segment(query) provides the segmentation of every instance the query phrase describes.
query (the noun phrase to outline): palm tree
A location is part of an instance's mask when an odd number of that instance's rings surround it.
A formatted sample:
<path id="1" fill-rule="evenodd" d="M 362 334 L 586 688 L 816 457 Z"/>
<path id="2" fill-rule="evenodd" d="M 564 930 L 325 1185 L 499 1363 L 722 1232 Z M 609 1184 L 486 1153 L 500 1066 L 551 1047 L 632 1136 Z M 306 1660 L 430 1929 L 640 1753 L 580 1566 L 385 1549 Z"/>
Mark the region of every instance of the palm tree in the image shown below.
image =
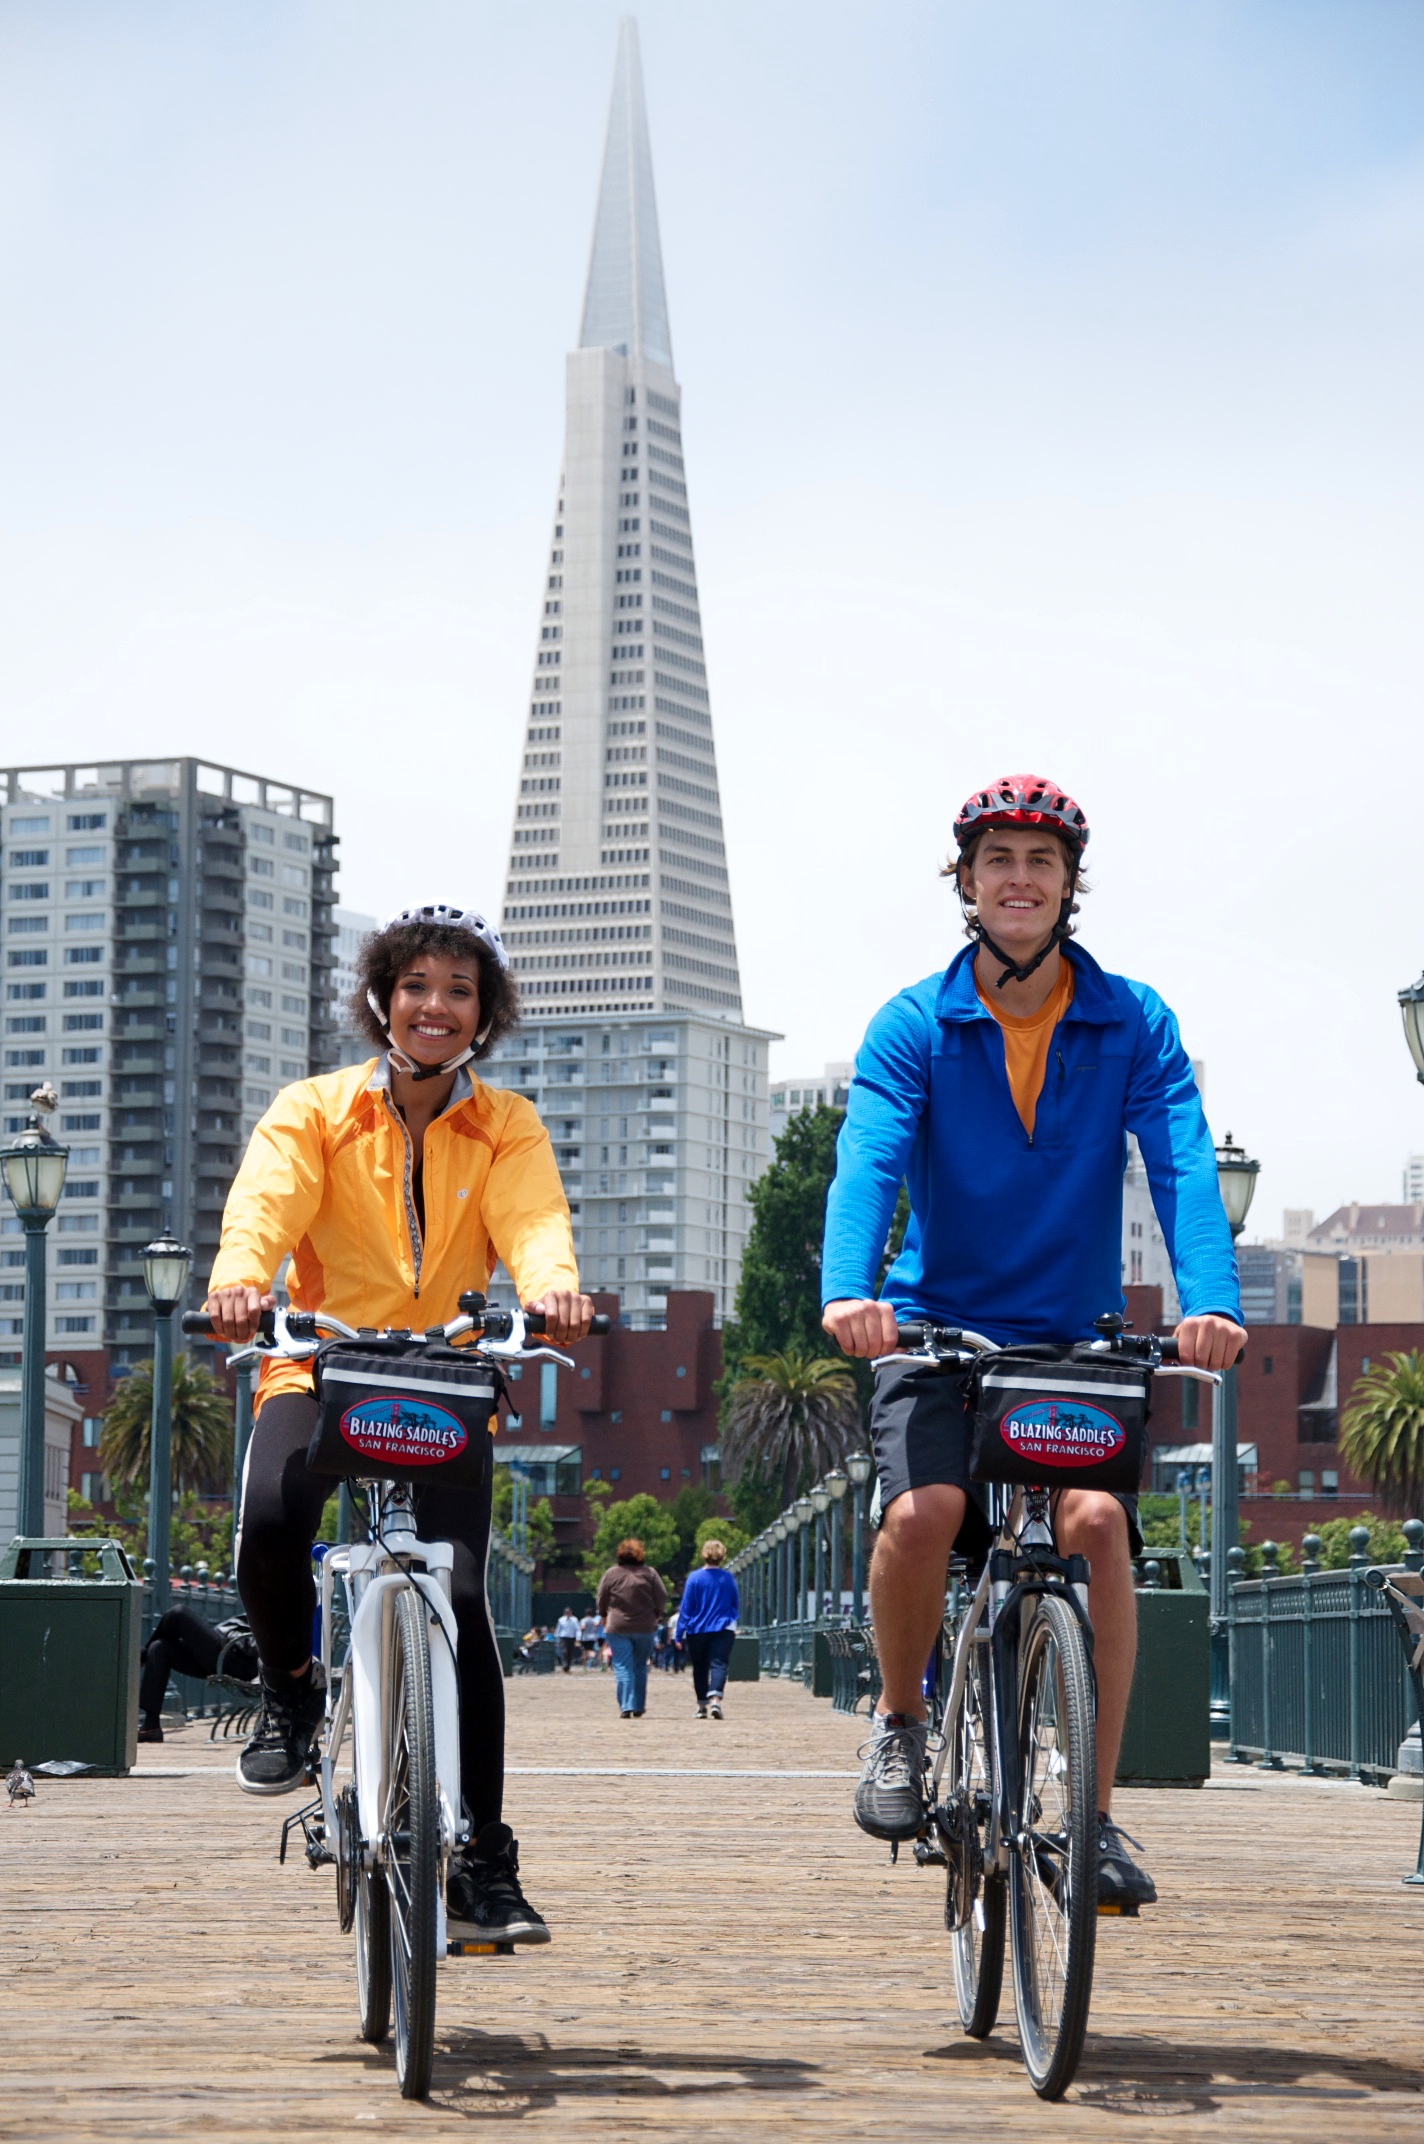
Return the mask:
<path id="1" fill-rule="evenodd" d="M 214 1488 L 227 1478 L 234 1428 L 233 1406 L 211 1371 L 190 1361 L 187 1353 L 178 1353 L 172 1365 L 171 1467 L 174 1490 Z M 114 1482 L 146 1484 L 149 1476 L 154 1363 L 150 1360 L 137 1363 L 120 1385 L 105 1413 L 97 1451 L 104 1471 Z"/>
<path id="2" fill-rule="evenodd" d="M 1369 1478 L 1390 1512 L 1415 1516 L 1424 1510 L 1424 1351 L 1391 1352 L 1357 1380 L 1341 1420 L 1339 1451 L 1356 1474 Z"/>
<path id="3" fill-rule="evenodd" d="M 790 1503 L 802 1478 L 808 1473 L 814 1478 L 841 1462 L 860 1428 L 860 1406 L 850 1368 L 834 1358 L 808 1355 L 790 1345 L 783 1352 L 746 1357 L 731 1393 L 722 1439 L 723 1472 L 730 1480 L 749 1468 L 782 1480 L 782 1503 Z"/>

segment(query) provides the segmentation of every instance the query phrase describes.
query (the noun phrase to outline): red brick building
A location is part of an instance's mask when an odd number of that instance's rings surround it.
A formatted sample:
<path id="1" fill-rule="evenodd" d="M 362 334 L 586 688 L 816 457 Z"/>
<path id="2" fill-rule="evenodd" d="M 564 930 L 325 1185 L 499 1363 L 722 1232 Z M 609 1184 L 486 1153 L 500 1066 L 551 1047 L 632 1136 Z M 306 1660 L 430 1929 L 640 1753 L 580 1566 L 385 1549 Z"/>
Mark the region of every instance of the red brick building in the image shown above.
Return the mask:
<path id="1" fill-rule="evenodd" d="M 514 1461 L 529 1477 L 532 1496 L 550 1495 L 556 1530 L 555 1564 L 569 1568 L 594 1531 L 581 1484 L 590 1477 L 609 1481 L 614 1501 L 645 1492 L 667 1502 L 690 1483 L 719 1487 L 717 1382 L 722 1369 L 721 1334 L 713 1325 L 714 1297 L 709 1291 L 669 1291 L 665 1329 L 635 1331 L 618 1325 L 618 1295 L 595 1295 L 595 1305 L 615 1320 L 609 1335 L 580 1343 L 572 1371 L 553 1364 L 516 1366 L 511 1391 L 518 1412 L 503 1413 L 495 1443 L 496 1459 Z"/>
<path id="2" fill-rule="evenodd" d="M 1240 1509 L 1253 1545 L 1269 1539 L 1295 1544 L 1327 1520 L 1381 1510 L 1381 1500 L 1346 1466 L 1338 1451 L 1339 1416 L 1362 1373 L 1390 1353 L 1424 1349 L 1424 1324 L 1251 1325 L 1248 1351 L 1237 1372 L 1237 1445 L 1254 1448 L 1254 1466 L 1244 1471 Z M 1186 1380 L 1158 1383 L 1149 1433 L 1152 1453 L 1210 1443 L 1213 1393 Z M 1129 1311 L 1137 1330 L 1162 1330 L 1156 1289 L 1128 1289 Z M 1174 1464 L 1155 1468 L 1161 1486 L 1173 1487 Z"/>

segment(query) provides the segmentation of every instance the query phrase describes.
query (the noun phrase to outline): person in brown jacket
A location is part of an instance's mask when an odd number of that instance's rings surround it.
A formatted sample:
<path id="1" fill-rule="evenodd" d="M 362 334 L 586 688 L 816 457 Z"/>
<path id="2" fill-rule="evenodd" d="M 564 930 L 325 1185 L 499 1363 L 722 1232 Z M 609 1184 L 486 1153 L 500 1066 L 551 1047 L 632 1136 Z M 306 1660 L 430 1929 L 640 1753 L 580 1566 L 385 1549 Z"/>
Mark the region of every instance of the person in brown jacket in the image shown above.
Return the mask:
<path id="1" fill-rule="evenodd" d="M 644 1544 L 633 1536 L 620 1541 L 615 1562 L 604 1574 L 597 1592 L 597 1611 L 604 1618 L 605 1632 L 613 1654 L 616 1693 L 622 1719 L 641 1717 L 645 1711 L 647 1676 L 656 1627 L 669 1599 L 659 1574 L 646 1563 Z"/>

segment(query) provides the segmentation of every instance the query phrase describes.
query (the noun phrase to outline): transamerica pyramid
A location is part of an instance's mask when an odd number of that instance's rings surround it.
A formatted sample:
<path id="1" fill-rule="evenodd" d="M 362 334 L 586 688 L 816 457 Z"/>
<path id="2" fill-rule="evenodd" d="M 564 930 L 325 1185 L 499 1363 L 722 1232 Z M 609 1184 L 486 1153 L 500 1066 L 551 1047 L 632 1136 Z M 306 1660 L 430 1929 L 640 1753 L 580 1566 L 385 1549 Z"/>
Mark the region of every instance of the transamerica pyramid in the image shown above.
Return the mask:
<path id="1" fill-rule="evenodd" d="M 503 919 L 505 933 L 530 1017 L 579 1011 L 698 1010 L 737 1020 L 741 1003 L 685 473 L 636 25 L 623 20 L 578 348 L 568 356 L 565 448 L 549 553 Z"/>
<path id="2" fill-rule="evenodd" d="M 767 1033 L 744 1025 L 681 435 L 636 26 L 622 22 L 578 349 L 567 356 L 565 444 L 547 561 L 502 921 L 524 1004 L 524 1023 L 480 1069 L 492 1083 L 516 1088 L 537 1102 L 556 1146 L 585 1287 L 618 1293 L 623 1321 L 639 1327 L 666 1323 L 669 1291 L 707 1291 L 717 1322 L 730 1313 L 749 1221 L 746 1191 L 769 1159 Z"/>

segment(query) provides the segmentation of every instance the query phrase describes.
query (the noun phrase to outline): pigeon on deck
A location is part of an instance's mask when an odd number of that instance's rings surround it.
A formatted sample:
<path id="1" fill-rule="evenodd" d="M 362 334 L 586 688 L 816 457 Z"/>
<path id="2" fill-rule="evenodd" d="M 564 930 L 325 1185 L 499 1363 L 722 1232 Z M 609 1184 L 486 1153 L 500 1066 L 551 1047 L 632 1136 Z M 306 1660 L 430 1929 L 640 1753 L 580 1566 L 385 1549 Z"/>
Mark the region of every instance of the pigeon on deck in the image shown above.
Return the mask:
<path id="1" fill-rule="evenodd" d="M 17 1802 L 24 1806 L 35 1796 L 34 1779 L 21 1758 L 17 1758 L 5 1781 L 9 1799 L 9 1807 L 13 1808 Z"/>

